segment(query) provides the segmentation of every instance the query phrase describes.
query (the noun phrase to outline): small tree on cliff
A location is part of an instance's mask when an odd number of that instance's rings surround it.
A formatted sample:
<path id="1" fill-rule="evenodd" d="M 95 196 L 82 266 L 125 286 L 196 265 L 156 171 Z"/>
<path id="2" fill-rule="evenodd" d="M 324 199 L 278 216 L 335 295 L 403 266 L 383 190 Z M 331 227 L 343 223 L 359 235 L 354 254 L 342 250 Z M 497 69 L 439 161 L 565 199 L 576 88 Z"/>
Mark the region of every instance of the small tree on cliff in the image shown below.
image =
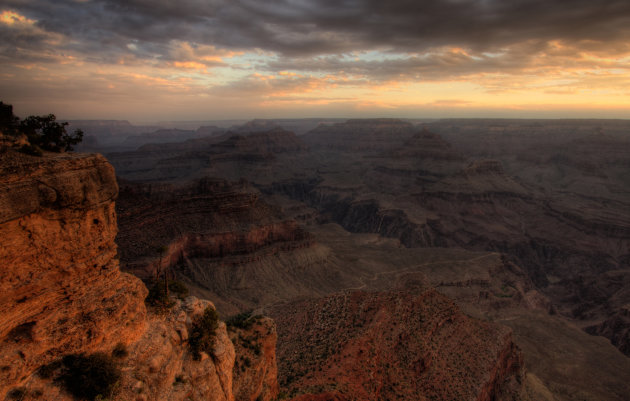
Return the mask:
<path id="1" fill-rule="evenodd" d="M 68 134 L 66 131 L 67 122 L 57 123 L 55 115 L 51 114 L 45 116 L 30 116 L 20 122 L 20 131 L 26 135 L 31 145 L 37 146 L 45 150 L 57 152 L 73 150 L 73 146 L 81 142 L 83 138 L 83 131 L 79 129 L 75 130 L 73 134 Z"/>
<path id="2" fill-rule="evenodd" d="M 25 144 L 19 149 L 21 152 L 28 153 L 35 155 L 41 155 L 41 150 L 57 152 L 73 150 L 73 146 L 81 142 L 83 138 L 83 131 L 79 129 L 70 134 L 66 131 L 67 122 L 60 123 L 56 121 L 56 117 L 53 113 L 46 116 L 30 116 L 23 120 L 21 120 L 13 114 L 13 107 L 0 101 L 0 132 L 6 136 L 12 137 L 16 138 L 23 134 L 27 137 L 29 144 Z"/>
<path id="3" fill-rule="evenodd" d="M 108 355 L 103 353 L 95 353 L 90 355 L 78 354 L 67 355 L 63 357 L 62 362 L 64 368 L 57 380 L 77 399 L 86 400 L 93 400 L 106 399 L 110 397 L 116 392 L 118 384 L 122 376 L 122 371 L 114 359 Z"/>

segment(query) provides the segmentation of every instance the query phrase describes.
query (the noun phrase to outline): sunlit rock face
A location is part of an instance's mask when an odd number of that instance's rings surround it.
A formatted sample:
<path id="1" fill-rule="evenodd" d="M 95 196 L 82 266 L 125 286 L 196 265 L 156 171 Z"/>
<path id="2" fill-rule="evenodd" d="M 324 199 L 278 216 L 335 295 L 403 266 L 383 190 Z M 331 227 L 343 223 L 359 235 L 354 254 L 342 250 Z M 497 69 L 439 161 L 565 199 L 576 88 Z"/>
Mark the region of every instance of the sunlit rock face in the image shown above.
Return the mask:
<path id="1" fill-rule="evenodd" d="M 115 241 L 117 230 L 114 202 L 118 192 L 113 167 L 100 155 L 58 155 L 42 158 L 6 153 L 3 157 L 0 182 L 0 236 L 3 242 L 0 253 L 3 264 L 0 274 L 0 371 L 0 394 L 15 385 L 22 383 L 40 366 L 50 362 L 65 354 L 110 349 L 119 341 L 132 342 L 140 336 L 145 326 L 146 309 L 143 301 L 147 290 L 138 278 L 119 272 Z"/>
<path id="2" fill-rule="evenodd" d="M 192 297 L 176 301 L 168 311 L 148 311 L 144 302 L 148 290 L 136 276 L 120 272 L 115 240 L 117 232 L 115 205 L 118 190 L 113 167 L 101 155 L 55 154 L 40 158 L 4 151 L 0 165 L 0 235 L 2 239 L 0 281 L 0 396 L 66 401 L 74 398 L 53 379 L 60 368 L 49 368 L 71 354 L 111 353 L 121 345 L 126 351 L 116 362 L 122 371 L 115 390 L 109 400 L 226 400 L 273 399 L 277 394 L 275 351 L 275 326 L 268 318 L 256 339 L 264 348 L 263 356 L 239 371 L 235 384 L 233 371 L 237 355 L 224 323 L 219 322 L 213 352 L 202 354 L 200 360 L 193 360 L 187 343 L 194 323 L 212 303 Z M 44 366 L 51 369 L 52 375 L 41 374 Z"/>

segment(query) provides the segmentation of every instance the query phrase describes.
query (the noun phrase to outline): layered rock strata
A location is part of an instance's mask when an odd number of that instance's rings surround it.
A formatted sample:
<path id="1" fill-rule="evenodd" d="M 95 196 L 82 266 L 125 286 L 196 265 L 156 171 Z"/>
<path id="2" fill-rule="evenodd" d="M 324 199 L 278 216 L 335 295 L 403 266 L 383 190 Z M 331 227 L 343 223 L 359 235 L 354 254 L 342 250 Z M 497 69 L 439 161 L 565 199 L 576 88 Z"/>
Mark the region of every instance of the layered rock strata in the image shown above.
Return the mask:
<path id="1" fill-rule="evenodd" d="M 300 227 L 295 220 L 282 220 L 278 212 L 258 199 L 258 194 L 244 183 L 231 183 L 206 178 L 184 187 L 164 186 L 124 183 L 118 207 L 121 229 L 118 239 L 121 244 L 121 257 L 125 268 L 144 278 L 151 278 L 158 269 L 163 270 L 196 258 L 217 259 L 224 265 L 239 265 L 259 260 L 265 256 L 311 246 L 313 242 L 311 235 Z M 166 249 L 161 255 L 155 250 L 164 245 Z"/>
<path id="2" fill-rule="evenodd" d="M 65 354 L 110 349 L 120 340 L 131 342 L 137 339 L 145 328 L 146 310 L 143 301 L 147 290 L 136 277 L 119 272 L 114 240 L 117 232 L 114 205 L 117 189 L 113 167 L 101 156 L 58 155 L 46 158 L 34 158 L 19 154 L 5 153 L 1 167 L 0 200 L 0 236 L 4 245 L 0 248 L 0 306 L 0 394 L 25 381 L 38 367 L 54 360 Z"/>
<path id="3" fill-rule="evenodd" d="M 235 348 L 227 333 L 225 323 L 219 322 L 212 351 L 201 355 L 201 361 L 194 360 L 188 346 L 194 323 L 212 303 L 192 297 L 176 301 L 168 311 L 148 311 L 143 301 L 148 291 L 139 279 L 119 270 L 115 240 L 117 228 L 114 202 L 118 193 L 114 170 L 101 155 L 54 154 L 39 158 L 7 151 L 3 153 L 0 165 L 0 235 L 2 239 L 0 281 L 0 395 L 23 399 L 70 400 L 71 396 L 57 380 L 64 356 L 100 352 L 110 355 L 118 354 L 117 365 L 121 372 L 115 392 L 106 395 L 113 400 L 201 400 L 270 399 L 276 396 L 275 331 L 270 329 L 260 333 L 260 341 L 266 344 L 264 358 L 239 372 L 237 381 L 233 373 L 236 356 Z M 265 385 L 248 387 L 248 383 L 260 383 L 261 372 Z M 233 387 L 237 383 L 239 396 L 235 398 Z"/>

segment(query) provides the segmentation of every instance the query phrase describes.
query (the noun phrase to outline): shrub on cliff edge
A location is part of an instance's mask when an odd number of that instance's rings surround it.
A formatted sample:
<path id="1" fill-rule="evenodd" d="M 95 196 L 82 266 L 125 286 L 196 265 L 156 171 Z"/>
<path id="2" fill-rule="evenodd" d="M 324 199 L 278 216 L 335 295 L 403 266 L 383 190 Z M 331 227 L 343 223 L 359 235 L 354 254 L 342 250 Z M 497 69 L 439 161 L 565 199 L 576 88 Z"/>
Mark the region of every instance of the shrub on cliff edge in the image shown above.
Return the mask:
<path id="1" fill-rule="evenodd" d="M 0 133 L 6 136 L 16 138 L 25 135 L 28 140 L 28 144 L 22 144 L 18 150 L 23 153 L 38 156 L 42 155 L 41 151 L 44 150 L 56 152 L 69 151 L 73 150 L 73 146 L 81 142 L 83 138 L 83 130 L 77 129 L 72 133 L 68 133 L 65 128 L 70 124 L 66 122 L 60 123 L 56 121 L 56 117 L 53 113 L 45 116 L 30 116 L 22 120 L 13 114 L 13 109 L 11 105 L 0 102 Z M 12 146 L 19 146 L 17 143 Z"/>
<path id="2" fill-rule="evenodd" d="M 160 281 L 156 281 L 149 289 L 149 291 L 145 301 L 148 305 L 163 309 L 170 309 L 175 304 L 166 293 L 166 289 L 164 283 Z"/>
<path id="3" fill-rule="evenodd" d="M 75 130 L 71 135 L 66 132 L 67 122 L 60 123 L 56 122 L 56 116 L 52 114 L 45 116 L 30 116 L 20 122 L 20 131 L 26 135 L 31 145 L 40 147 L 42 149 L 57 152 L 73 150 L 73 146 L 81 142 L 83 138 L 83 131 L 79 129 Z"/>
<path id="4" fill-rule="evenodd" d="M 213 353 L 214 346 L 216 338 L 216 330 L 218 327 L 218 315 L 215 309 L 211 307 L 207 307 L 201 317 L 193 323 L 192 331 L 189 340 L 189 347 L 194 360 L 199 360 L 201 357 L 201 352 L 205 352 L 209 354 Z"/>
<path id="5" fill-rule="evenodd" d="M 149 287 L 149 292 L 145 300 L 148 305 L 164 309 L 169 309 L 175 304 L 166 290 L 165 282 L 161 281 L 158 281 Z M 181 282 L 173 280 L 168 280 L 168 286 L 170 290 L 177 298 L 182 299 L 188 295 L 188 288 Z"/>
<path id="6" fill-rule="evenodd" d="M 0 101 L 0 132 L 6 135 L 15 136 L 18 134 L 20 119 L 13 114 L 13 109 L 12 105 L 6 104 Z"/>

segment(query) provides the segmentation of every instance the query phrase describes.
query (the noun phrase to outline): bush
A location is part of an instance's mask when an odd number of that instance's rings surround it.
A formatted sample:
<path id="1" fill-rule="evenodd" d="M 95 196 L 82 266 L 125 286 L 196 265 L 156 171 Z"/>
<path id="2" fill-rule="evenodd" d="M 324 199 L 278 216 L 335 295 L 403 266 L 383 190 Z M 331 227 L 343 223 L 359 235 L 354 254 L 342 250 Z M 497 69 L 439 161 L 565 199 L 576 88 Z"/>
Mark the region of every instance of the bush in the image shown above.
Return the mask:
<path id="1" fill-rule="evenodd" d="M 145 301 L 148 305 L 159 307 L 170 308 L 175 304 L 167 295 L 165 285 L 163 281 L 159 280 L 152 285 L 149 289 L 149 293 Z M 178 281 L 170 280 L 169 279 L 168 286 L 170 293 L 174 294 L 180 299 L 185 298 L 188 294 L 188 288 L 182 283 Z"/>
<path id="2" fill-rule="evenodd" d="M 13 111 L 13 107 L 0 101 L 0 132 L 6 135 L 15 136 L 17 135 L 20 121 L 18 117 L 14 116 Z"/>
<path id="3" fill-rule="evenodd" d="M 166 291 L 165 284 L 161 281 L 157 281 L 149 288 L 149 292 L 145 301 L 149 305 L 161 308 L 171 308 L 175 303 L 167 296 Z"/>
<path id="4" fill-rule="evenodd" d="M 41 157 L 43 155 L 42 151 L 38 147 L 28 144 L 23 144 L 18 150 L 19 152 L 30 155 L 35 156 Z"/>
<path id="5" fill-rule="evenodd" d="M 199 360 L 201 356 L 201 352 L 212 354 L 216 337 L 216 330 L 218 326 L 218 315 L 215 309 L 211 307 L 207 307 L 202 315 L 193 325 L 189 341 L 189 346 L 194 360 Z"/>
<path id="6" fill-rule="evenodd" d="M 19 388 L 14 388 L 7 393 L 7 399 L 11 400 L 15 400 L 19 401 L 24 400 L 27 395 L 26 389 L 23 387 L 17 387 Z"/>
<path id="7" fill-rule="evenodd" d="M 38 156 L 42 155 L 41 150 L 57 152 L 73 150 L 73 146 L 81 142 L 83 138 L 83 131 L 79 129 L 70 134 L 66 130 L 67 122 L 60 123 L 56 121 L 56 117 L 53 113 L 46 116 L 30 116 L 22 120 L 13 114 L 13 107 L 0 101 L 0 132 L 5 135 L 12 137 L 17 137 L 23 134 L 28 138 L 29 145 L 23 145 L 18 151 L 28 154 Z"/>
<path id="8" fill-rule="evenodd" d="M 81 142 L 83 138 L 83 131 L 79 130 L 75 130 L 73 134 L 68 134 L 66 131 L 67 122 L 61 123 L 56 122 L 56 116 L 52 114 L 45 116 L 30 116 L 20 122 L 20 131 L 26 135 L 31 144 L 45 150 L 57 152 L 73 150 L 73 146 Z"/>
<path id="9" fill-rule="evenodd" d="M 40 366 L 37 371 L 38 376 L 44 379 L 50 379 L 62 366 L 62 365 L 61 361 L 57 360 L 45 365 Z"/>
<path id="10" fill-rule="evenodd" d="M 120 369 L 115 362 L 109 355 L 102 353 L 96 353 L 86 356 L 82 354 L 65 356 L 62 361 L 64 368 L 58 379 L 66 390 L 76 398 L 83 400 L 94 400 L 98 398 L 104 398 L 111 397 L 114 393 L 121 377 L 121 373 Z"/>
<path id="11" fill-rule="evenodd" d="M 173 385 L 184 384 L 186 383 L 186 381 L 185 377 L 181 374 L 180 374 L 176 376 Z"/>

